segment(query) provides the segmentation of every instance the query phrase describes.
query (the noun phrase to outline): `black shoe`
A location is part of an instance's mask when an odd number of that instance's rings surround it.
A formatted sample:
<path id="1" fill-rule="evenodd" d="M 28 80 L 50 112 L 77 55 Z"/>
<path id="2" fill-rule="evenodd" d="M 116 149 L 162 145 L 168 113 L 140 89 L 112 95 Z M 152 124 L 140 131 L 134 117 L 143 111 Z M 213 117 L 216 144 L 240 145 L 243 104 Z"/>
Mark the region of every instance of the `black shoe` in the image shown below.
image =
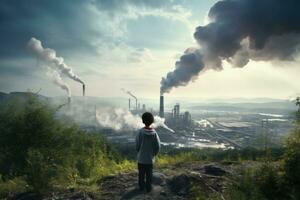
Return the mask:
<path id="1" fill-rule="evenodd" d="M 151 188 L 147 188 L 146 191 L 148 193 L 152 191 L 152 186 Z"/>

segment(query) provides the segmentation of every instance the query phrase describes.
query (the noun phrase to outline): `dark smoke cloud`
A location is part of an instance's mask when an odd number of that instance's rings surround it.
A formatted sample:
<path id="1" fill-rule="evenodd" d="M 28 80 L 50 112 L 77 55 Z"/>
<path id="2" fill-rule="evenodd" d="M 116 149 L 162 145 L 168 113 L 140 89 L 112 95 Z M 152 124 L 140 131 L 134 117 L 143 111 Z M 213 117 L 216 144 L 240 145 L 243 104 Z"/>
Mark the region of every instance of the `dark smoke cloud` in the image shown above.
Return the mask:
<path id="1" fill-rule="evenodd" d="M 203 69 L 204 65 L 202 61 L 202 56 L 200 51 L 196 49 L 187 49 L 184 54 L 180 58 L 180 60 L 176 62 L 175 66 L 175 70 L 167 74 L 166 78 L 162 78 L 161 83 L 161 94 L 168 92 L 173 88 L 171 87 L 186 86 L 189 81 L 197 76 L 199 72 Z"/>
<path id="2" fill-rule="evenodd" d="M 299 50 L 300 36 L 300 0 L 225 0 L 216 3 L 209 11 L 209 15 L 210 23 L 204 26 L 197 27 L 194 36 L 200 46 L 203 57 L 204 66 L 200 70 L 205 69 L 211 69 L 222 70 L 222 60 L 227 60 L 235 67 L 243 67 L 251 60 L 272 60 L 293 61 Z M 188 73 L 191 71 L 190 67 L 186 67 L 182 61 L 178 61 L 182 64 L 181 69 L 182 73 L 191 75 L 188 77 L 184 76 L 183 80 L 181 76 L 176 76 L 178 68 L 176 63 L 176 69 L 168 74 L 167 77 L 162 79 L 161 84 L 161 92 L 168 92 L 174 87 L 185 85 L 199 73 L 197 69 L 194 74 Z M 173 73 L 173 77 L 168 75 Z"/>

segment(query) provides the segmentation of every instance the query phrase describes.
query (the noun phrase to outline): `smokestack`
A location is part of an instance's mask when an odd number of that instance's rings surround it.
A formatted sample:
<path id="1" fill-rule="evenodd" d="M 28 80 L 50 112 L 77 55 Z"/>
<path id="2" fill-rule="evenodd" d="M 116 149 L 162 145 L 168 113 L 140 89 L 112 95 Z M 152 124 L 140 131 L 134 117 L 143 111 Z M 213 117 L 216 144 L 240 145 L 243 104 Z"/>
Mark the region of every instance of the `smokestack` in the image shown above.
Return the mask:
<path id="1" fill-rule="evenodd" d="M 137 111 L 137 99 L 135 99 L 136 103 L 136 107 L 135 105 Z"/>
<path id="2" fill-rule="evenodd" d="M 83 96 L 85 96 L 85 84 L 82 85 L 83 92 Z"/>
<path id="3" fill-rule="evenodd" d="M 125 92 L 135 99 L 135 104 L 136 102 L 135 109 L 137 110 L 138 109 L 137 105 L 138 107 L 138 102 L 137 97 L 133 95 L 130 91 Z"/>
<path id="4" fill-rule="evenodd" d="M 164 97 L 162 94 L 160 97 L 160 103 L 159 116 L 162 118 L 164 118 Z"/>
<path id="5" fill-rule="evenodd" d="M 41 41 L 36 39 L 37 38 L 31 38 L 28 43 L 27 45 L 28 49 L 40 59 L 52 65 L 49 66 L 53 67 L 53 69 L 57 70 L 61 73 L 67 76 L 75 81 L 79 82 L 83 84 L 84 84 L 80 77 L 75 74 L 74 73 L 72 68 L 67 65 L 62 57 L 57 57 L 56 52 L 55 50 L 48 48 L 44 48 L 42 45 Z"/>
<path id="6" fill-rule="evenodd" d="M 174 107 L 174 116 L 175 118 L 179 118 L 180 112 L 180 105 L 177 103 Z"/>
<path id="7" fill-rule="evenodd" d="M 146 105 L 144 103 L 142 106 L 143 111 L 147 110 L 146 109 Z"/>
<path id="8" fill-rule="evenodd" d="M 128 101 L 129 105 L 128 103 L 129 108 L 129 112 L 131 108 L 131 101 L 129 97 Z"/>

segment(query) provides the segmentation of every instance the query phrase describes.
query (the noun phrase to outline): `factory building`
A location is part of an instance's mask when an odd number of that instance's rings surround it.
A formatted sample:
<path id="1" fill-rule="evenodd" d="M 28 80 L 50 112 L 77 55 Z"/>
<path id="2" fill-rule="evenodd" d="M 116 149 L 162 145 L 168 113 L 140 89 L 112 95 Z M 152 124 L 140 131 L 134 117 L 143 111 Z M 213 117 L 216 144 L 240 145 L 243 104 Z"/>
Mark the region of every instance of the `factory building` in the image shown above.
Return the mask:
<path id="1" fill-rule="evenodd" d="M 184 114 L 183 119 L 185 124 L 190 125 L 191 125 L 192 120 L 191 115 L 187 110 Z"/>
<path id="2" fill-rule="evenodd" d="M 179 129 L 188 127 L 192 125 L 192 121 L 191 114 L 187 111 L 183 113 L 180 112 L 180 105 L 178 102 L 177 105 L 176 103 L 170 113 L 164 113 L 165 115 L 167 125 L 169 125 L 172 127 L 174 127 L 179 128 Z"/>

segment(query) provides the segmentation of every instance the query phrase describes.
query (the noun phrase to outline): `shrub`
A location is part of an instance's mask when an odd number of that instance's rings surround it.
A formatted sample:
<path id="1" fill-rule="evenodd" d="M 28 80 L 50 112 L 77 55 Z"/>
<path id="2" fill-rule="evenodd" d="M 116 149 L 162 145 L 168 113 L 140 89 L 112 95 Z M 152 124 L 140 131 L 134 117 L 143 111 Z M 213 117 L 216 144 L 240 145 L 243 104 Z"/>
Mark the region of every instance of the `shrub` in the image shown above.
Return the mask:
<path id="1" fill-rule="evenodd" d="M 292 133 L 287 140 L 285 153 L 283 157 L 283 165 L 285 181 L 289 186 L 291 197 L 291 198 L 296 199 L 300 199 L 300 124 L 298 121 L 297 124 L 295 128 Z"/>
<path id="2" fill-rule="evenodd" d="M 16 177 L 12 179 L 4 181 L 0 175 L 0 199 L 6 199 L 4 198 L 11 194 L 12 190 L 15 193 L 20 193 L 26 191 L 27 187 L 27 184 L 23 177 Z"/>
<path id="3" fill-rule="evenodd" d="M 95 182 L 95 179 L 120 168 L 130 168 L 128 163 L 118 165 L 114 159 L 115 152 L 113 150 L 99 134 L 89 133 L 72 124 L 63 124 L 57 117 L 54 109 L 49 106 L 45 103 L 40 102 L 36 97 L 29 95 L 25 101 L 13 101 L 9 103 L 0 105 L 0 172 L 5 180 L 14 180 L 15 177 L 23 177 L 31 189 L 38 193 L 43 193 L 50 192 L 53 188 L 62 187 L 74 187 L 83 179 L 91 180 L 88 182 Z"/>

